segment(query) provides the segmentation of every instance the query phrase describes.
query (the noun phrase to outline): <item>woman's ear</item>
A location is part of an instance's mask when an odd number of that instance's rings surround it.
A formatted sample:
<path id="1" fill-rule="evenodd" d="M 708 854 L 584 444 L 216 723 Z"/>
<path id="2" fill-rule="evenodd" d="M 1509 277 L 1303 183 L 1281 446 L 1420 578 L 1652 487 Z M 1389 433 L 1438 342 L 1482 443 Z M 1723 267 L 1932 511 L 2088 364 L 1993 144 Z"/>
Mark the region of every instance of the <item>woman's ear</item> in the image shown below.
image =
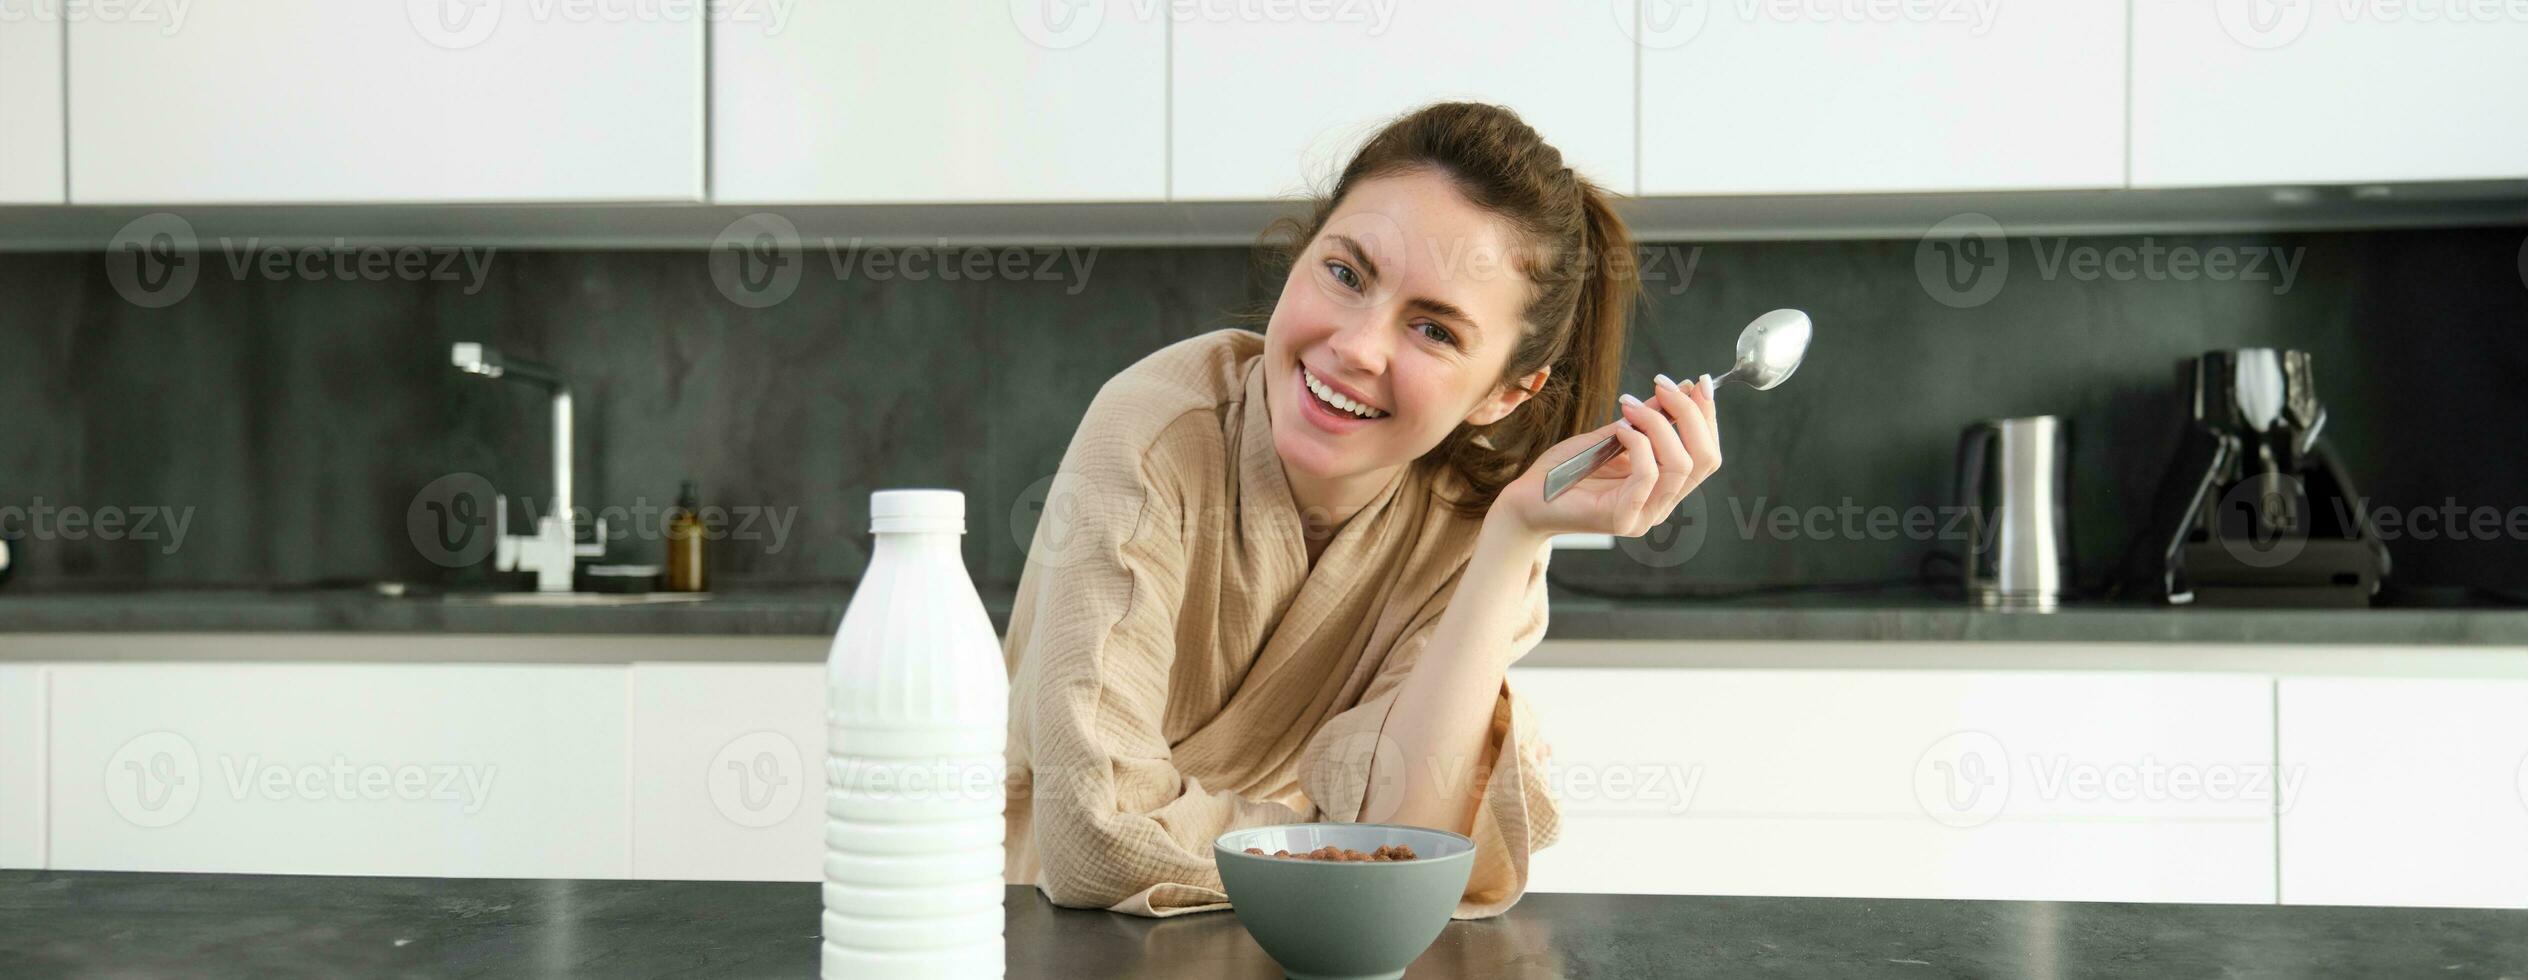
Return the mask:
<path id="1" fill-rule="evenodd" d="M 1493 394 L 1480 402 L 1466 420 L 1468 424 L 1479 426 L 1490 425 L 1506 417 L 1517 407 L 1541 390 L 1550 373 L 1549 365 L 1514 381 L 1499 386 Z"/>

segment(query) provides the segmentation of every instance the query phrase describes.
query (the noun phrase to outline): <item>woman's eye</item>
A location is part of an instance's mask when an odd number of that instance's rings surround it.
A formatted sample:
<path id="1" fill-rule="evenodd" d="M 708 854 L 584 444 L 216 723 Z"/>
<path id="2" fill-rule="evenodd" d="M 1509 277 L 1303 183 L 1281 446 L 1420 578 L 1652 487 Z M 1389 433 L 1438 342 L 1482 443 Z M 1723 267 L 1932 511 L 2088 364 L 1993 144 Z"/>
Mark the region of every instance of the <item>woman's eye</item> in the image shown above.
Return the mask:
<path id="1" fill-rule="evenodd" d="M 1445 327 L 1435 323 L 1425 321 L 1417 326 L 1427 338 L 1439 343 L 1452 346 L 1456 346 L 1456 339 L 1453 333 Z"/>
<path id="2" fill-rule="evenodd" d="M 1362 287 L 1357 273 L 1347 265 L 1338 261 L 1329 261 L 1325 264 L 1332 276 L 1346 287 L 1357 291 Z"/>

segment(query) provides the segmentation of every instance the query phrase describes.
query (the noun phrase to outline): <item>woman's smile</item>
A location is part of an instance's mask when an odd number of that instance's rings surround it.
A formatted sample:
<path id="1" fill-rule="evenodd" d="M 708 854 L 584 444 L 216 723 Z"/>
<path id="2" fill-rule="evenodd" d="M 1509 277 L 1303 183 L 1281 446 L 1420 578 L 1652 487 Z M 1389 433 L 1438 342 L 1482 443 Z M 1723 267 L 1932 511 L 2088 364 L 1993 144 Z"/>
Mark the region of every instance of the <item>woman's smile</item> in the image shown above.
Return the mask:
<path id="1" fill-rule="evenodd" d="M 1374 406 L 1353 389 L 1325 379 L 1302 363 L 1295 372 L 1302 391 L 1299 399 L 1303 405 L 1303 414 L 1320 428 L 1335 434 L 1347 433 L 1389 418 L 1391 413 Z"/>

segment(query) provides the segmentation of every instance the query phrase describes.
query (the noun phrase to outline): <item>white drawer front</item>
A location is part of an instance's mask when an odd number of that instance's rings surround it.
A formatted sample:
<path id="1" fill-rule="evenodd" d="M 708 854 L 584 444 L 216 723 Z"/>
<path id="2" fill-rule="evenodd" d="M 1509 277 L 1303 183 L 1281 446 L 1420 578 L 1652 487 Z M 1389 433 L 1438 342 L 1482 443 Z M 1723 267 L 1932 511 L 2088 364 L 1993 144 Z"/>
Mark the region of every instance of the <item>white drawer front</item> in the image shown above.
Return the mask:
<path id="1" fill-rule="evenodd" d="M 2274 895 L 2272 832 L 2275 797 L 2298 788 L 2274 777 L 2270 681 L 2251 676 L 1965 672 L 1514 669 L 1511 684 L 1539 705 L 1565 821 L 1563 841 L 1536 856 L 1533 886 L 1541 890 L 2141 901 L 2270 902 Z M 1655 781 L 1665 796 L 1639 790 Z"/>
<path id="2" fill-rule="evenodd" d="M 50 787 L 51 866 L 76 869 L 513 877 L 620 877 L 627 874 L 625 668 L 617 666 L 456 666 L 122 663 L 65 665 L 52 670 Z"/>
<path id="3" fill-rule="evenodd" d="M 2313 904 L 2528 907 L 2528 681 L 2359 678 L 2285 678 L 2279 689 L 2279 728 L 2286 766 L 2306 769 L 2307 792 L 2281 817 L 2282 902 Z"/>
<path id="4" fill-rule="evenodd" d="M 820 879 L 824 785 L 823 664 L 665 664 L 643 663 L 632 667 L 632 874 L 639 878 L 808 881 Z"/>

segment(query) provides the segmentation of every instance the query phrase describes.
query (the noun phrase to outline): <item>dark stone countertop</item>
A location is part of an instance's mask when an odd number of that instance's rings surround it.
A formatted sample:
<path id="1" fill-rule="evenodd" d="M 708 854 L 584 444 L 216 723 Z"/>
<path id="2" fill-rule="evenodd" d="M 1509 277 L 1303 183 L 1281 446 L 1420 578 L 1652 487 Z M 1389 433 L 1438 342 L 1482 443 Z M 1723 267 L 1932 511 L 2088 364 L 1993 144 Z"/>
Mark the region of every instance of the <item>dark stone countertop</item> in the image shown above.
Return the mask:
<path id="1" fill-rule="evenodd" d="M 24 979 L 75 976 L 218 978 L 333 977 L 815 977 L 821 901 L 815 883 L 387 878 L 0 871 L 0 976 Z M 2493 977 L 2528 972 L 2528 910 L 2497 910 L 1533 894 L 1496 919 L 1452 922 L 1407 976 L 1477 980 L 1496 977 L 2235 977 Z M 1007 894 L 1007 975 L 1014 980 L 1147 977 L 1278 978 L 1281 974 L 1228 911 L 1159 920 L 1053 907 L 1031 888 L 1012 887 Z"/>
<path id="2" fill-rule="evenodd" d="M 1556 590 L 1549 639 L 1560 641 L 1684 640 L 1725 641 L 1917 641 L 2484 646 L 2528 646 L 2528 607 L 2381 608 L 2312 610 L 2172 608 L 2127 604 L 2070 605 L 2050 614 L 1982 611 L 1928 594 L 1800 595 L 1710 600 L 1608 599 Z M 697 600 L 571 606 L 512 604 L 483 593 L 389 597 L 370 589 L 152 589 L 113 591 L 56 591 L 0 587 L 0 633 L 290 633 L 317 632 L 457 634 L 831 636 L 849 599 L 848 585 L 712 593 Z M 1012 596 L 1000 589 L 984 596 L 997 625 L 1005 621 Z"/>

